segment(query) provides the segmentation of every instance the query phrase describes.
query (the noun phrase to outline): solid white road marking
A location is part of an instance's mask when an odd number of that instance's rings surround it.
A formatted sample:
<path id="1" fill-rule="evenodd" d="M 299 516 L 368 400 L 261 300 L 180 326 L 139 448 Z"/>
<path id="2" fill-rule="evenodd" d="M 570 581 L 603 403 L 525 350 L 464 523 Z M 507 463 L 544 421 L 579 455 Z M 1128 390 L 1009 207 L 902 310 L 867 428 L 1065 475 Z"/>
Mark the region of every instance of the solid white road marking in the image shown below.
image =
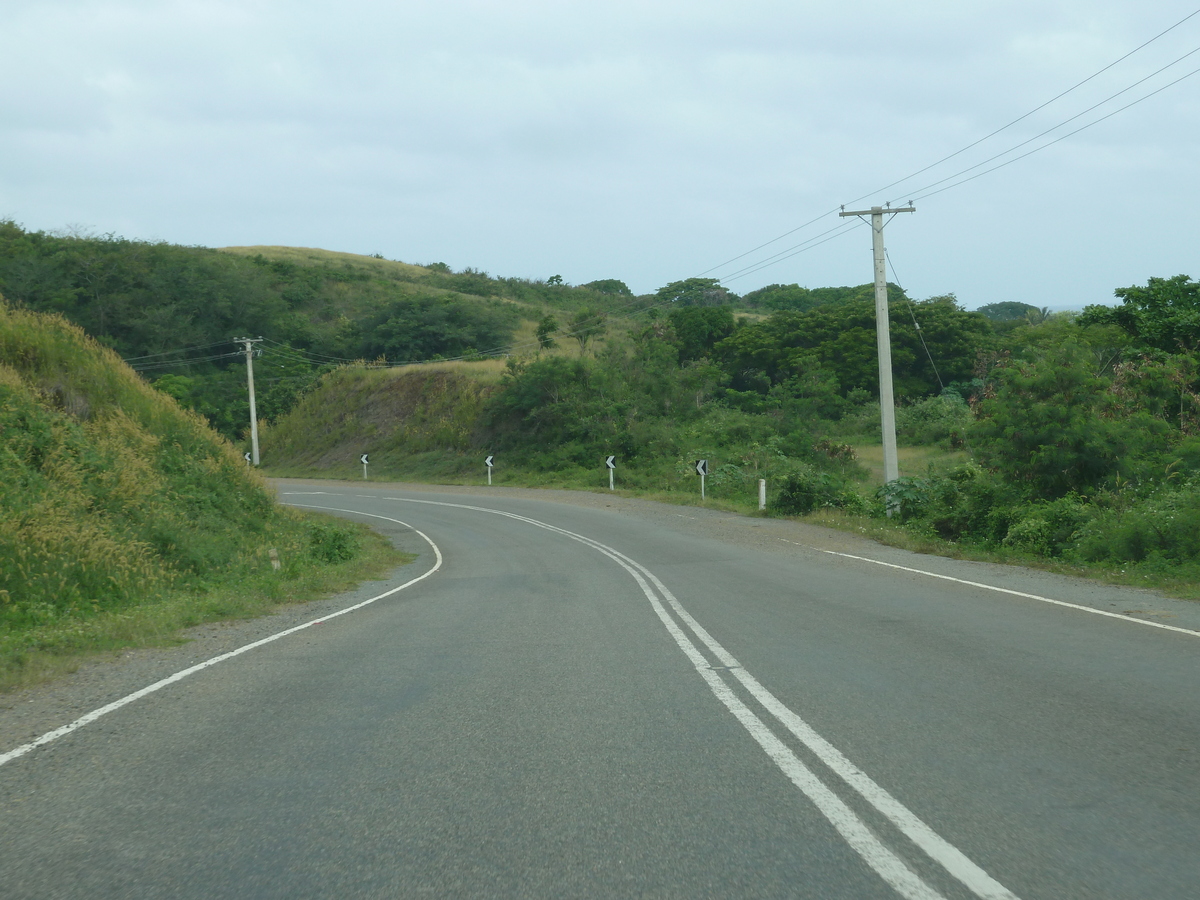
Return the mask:
<path id="1" fill-rule="evenodd" d="M 651 582 L 684 623 L 756 699 L 823 762 L 938 864 L 983 900 L 1018 900 L 1017 896 L 1000 884 L 862 771 L 763 686 L 696 621 L 653 573 L 621 552 L 598 541 L 539 520 L 498 509 L 455 503 L 385 496 L 373 498 L 485 512 L 520 521 L 555 532 L 592 547 L 617 562 L 635 579 L 665 627 L 713 692 L 783 772 L 803 792 L 866 863 L 902 896 L 916 900 L 932 900 L 943 896 L 923 881 L 835 794 L 742 702 L 668 613 L 647 582 Z"/>
<path id="2" fill-rule="evenodd" d="M 1039 595 L 967 580 L 869 558 L 813 547 L 807 547 L 823 553 L 875 564 L 882 566 L 974 587 L 1034 600 L 1118 620 L 1118 621 L 1171 631 L 1195 637 L 1200 637 L 1200 631 L 1133 618 L 1120 613 L 1114 613 Z"/>
<path id="3" fill-rule="evenodd" d="M 429 577 L 441 568 L 443 560 L 440 550 L 432 540 L 422 532 L 397 519 L 350 510 L 335 510 L 394 522 L 409 528 L 422 537 L 433 549 L 436 561 L 434 566 L 421 575 L 372 598 L 234 649 L 182 670 L 84 715 L 69 724 L 44 734 L 32 741 L 0 755 L 0 766 L 5 764 L 95 721 L 103 716 L 202 670 L 289 635 L 362 608 L 403 590 Z"/>

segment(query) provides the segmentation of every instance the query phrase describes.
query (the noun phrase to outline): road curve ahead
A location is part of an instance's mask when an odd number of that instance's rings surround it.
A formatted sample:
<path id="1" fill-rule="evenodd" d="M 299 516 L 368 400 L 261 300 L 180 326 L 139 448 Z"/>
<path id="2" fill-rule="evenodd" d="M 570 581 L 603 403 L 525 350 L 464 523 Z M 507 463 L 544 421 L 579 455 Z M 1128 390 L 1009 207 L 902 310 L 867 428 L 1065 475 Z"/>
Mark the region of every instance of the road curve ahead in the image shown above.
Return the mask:
<path id="1" fill-rule="evenodd" d="M 0 747 L 0 896 L 7 898 L 599 897 L 1024 898 L 1196 898 L 1200 893 L 1200 616 L 1188 604 L 1027 571 L 916 556 L 802 526 L 600 497 L 540 499 L 536 493 L 285 483 L 283 501 L 373 523 L 422 556 L 385 587 L 317 620 L 159 681 L 18 748 Z"/>

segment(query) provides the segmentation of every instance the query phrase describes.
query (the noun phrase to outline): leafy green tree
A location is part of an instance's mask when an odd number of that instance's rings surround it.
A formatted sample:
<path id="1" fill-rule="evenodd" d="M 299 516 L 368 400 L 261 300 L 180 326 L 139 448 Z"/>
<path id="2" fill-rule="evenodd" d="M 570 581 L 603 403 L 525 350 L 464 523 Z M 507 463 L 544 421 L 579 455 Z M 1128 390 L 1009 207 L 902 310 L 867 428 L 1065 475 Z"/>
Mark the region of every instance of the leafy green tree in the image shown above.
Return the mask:
<path id="1" fill-rule="evenodd" d="M 779 311 L 788 310 L 804 312 L 826 304 L 868 300 L 874 302 L 874 283 L 869 283 L 852 287 L 826 287 L 810 289 L 794 284 L 787 285 L 773 284 L 748 293 L 742 297 L 742 303 L 747 306 Z M 898 301 L 906 298 L 904 291 L 897 285 L 887 284 L 889 301 Z"/>
<path id="2" fill-rule="evenodd" d="M 622 281 L 617 279 L 602 279 L 588 283 L 582 286 L 588 288 L 597 292 L 606 294 L 624 296 L 633 296 L 632 292 L 628 286 Z"/>
<path id="3" fill-rule="evenodd" d="M 397 362 L 417 361 L 466 355 L 476 351 L 487 352 L 511 343 L 518 320 L 517 313 L 506 304 L 495 301 L 488 303 L 458 298 L 426 296 L 393 301 L 381 310 L 369 324 L 363 339 L 363 354 L 367 359 L 382 356 Z"/>
<path id="4" fill-rule="evenodd" d="M 1094 305 L 1086 307 L 1079 319 L 1081 324 L 1113 324 L 1122 328 L 1133 337 L 1139 346 L 1150 347 L 1169 352 L 1187 351 L 1194 352 L 1200 347 L 1200 284 L 1184 274 L 1167 279 L 1151 277 L 1146 286 L 1134 286 L 1116 289 L 1114 294 L 1122 300 L 1122 305 L 1116 308 Z"/>
<path id="5" fill-rule="evenodd" d="M 996 322 L 1016 322 L 1025 323 L 1029 314 L 1039 312 L 1038 308 L 1030 304 L 1017 301 L 1002 301 L 981 306 L 976 311 L 990 320 Z"/>
<path id="6" fill-rule="evenodd" d="M 552 314 L 547 314 L 539 321 L 536 331 L 536 336 L 541 349 L 550 349 L 556 347 L 557 343 L 553 339 L 553 335 L 557 332 L 559 327 L 557 319 Z"/>
<path id="7" fill-rule="evenodd" d="M 738 298 L 723 287 L 718 279 L 695 277 L 671 283 L 659 289 L 655 295 L 656 301 L 663 303 L 668 302 L 684 306 L 716 306 L 728 303 Z"/>
<path id="8" fill-rule="evenodd" d="M 687 306 L 682 308 L 672 309 L 668 317 L 674 331 L 674 341 L 678 347 L 680 363 L 686 363 L 710 355 L 714 346 L 720 341 L 730 336 L 735 331 L 735 322 L 732 310 L 728 307 Z"/>
<path id="9" fill-rule="evenodd" d="M 1034 361 L 1005 358 L 992 370 L 992 389 L 978 406 L 978 417 L 971 430 L 971 440 L 979 461 L 1011 483 L 1024 487 L 1032 497 L 1051 499 L 1091 491 L 1117 476 L 1134 477 L 1141 462 L 1165 450 L 1169 429 L 1164 420 L 1144 410 L 1126 407 L 1112 389 L 1112 378 L 1095 374 L 1092 355 L 1086 347 L 1071 341 L 1059 344 Z"/>
<path id="10" fill-rule="evenodd" d="M 563 285 L 563 279 L 561 275 L 556 274 L 549 277 L 546 283 L 549 285 Z"/>
<path id="11" fill-rule="evenodd" d="M 578 342 L 581 354 L 585 353 L 589 345 L 595 340 L 602 337 L 607 331 L 607 313 L 590 307 L 583 307 L 576 312 L 568 322 L 567 329 L 569 334 Z"/>
<path id="12" fill-rule="evenodd" d="M 807 312 L 778 312 L 762 322 L 742 327 L 718 345 L 715 351 L 736 383 L 757 372 L 767 379 L 767 384 L 779 384 L 815 365 L 834 374 L 843 397 L 856 389 L 878 394 L 878 372 L 874 303 L 866 300 L 821 305 Z M 951 295 L 914 303 L 910 307 L 908 301 L 889 304 L 894 379 L 897 397 L 917 398 L 940 392 L 942 385 L 955 381 L 967 381 L 972 377 L 978 353 L 992 345 L 990 323 L 981 315 L 963 311 Z"/>

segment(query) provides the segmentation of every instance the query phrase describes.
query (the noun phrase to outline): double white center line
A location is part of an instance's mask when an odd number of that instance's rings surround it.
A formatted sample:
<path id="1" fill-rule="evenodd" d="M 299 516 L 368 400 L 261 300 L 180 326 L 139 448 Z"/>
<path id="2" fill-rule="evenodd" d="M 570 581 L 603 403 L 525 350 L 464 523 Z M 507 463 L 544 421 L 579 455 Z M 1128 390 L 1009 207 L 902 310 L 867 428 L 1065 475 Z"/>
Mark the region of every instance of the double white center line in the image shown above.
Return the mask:
<path id="1" fill-rule="evenodd" d="M 615 561 L 633 577 L 670 635 L 717 697 L 789 779 L 802 791 L 855 851 L 886 882 L 902 896 L 911 900 L 944 900 L 943 895 L 925 881 L 892 849 L 778 737 L 756 712 L 744 702 L 720 673 L 725 672 L 833 773 L 885 817 L 922 852 L 983 900 L 1017 900 L 1016 896 L 936 832 L 817 733 L 812 727 L 771 693 L 689 614 L 668 588 L 648 569 L 619 551 L 596 540 L 529 517 L 495 509 L 462 504 L 404 498 L 386 498 L 403 502 L 458 508 L 498 515 L 549 530 L 587 545 Z M 715 666 L 689 636 L 684 626 L 717 661 Z"/>

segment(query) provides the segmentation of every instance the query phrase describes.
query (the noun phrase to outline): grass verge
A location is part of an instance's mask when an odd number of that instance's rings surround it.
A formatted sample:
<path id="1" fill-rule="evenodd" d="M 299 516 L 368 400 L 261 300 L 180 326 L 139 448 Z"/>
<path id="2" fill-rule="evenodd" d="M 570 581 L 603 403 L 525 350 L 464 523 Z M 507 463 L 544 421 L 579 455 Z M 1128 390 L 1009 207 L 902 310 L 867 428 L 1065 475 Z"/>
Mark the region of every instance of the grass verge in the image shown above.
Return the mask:
<path id="1" fill-rule="evenodd" d="M 152 596 L 93 614 L 78 614 L 30 627 L 0 626 L 0 692 L 6 692 L 76 671 L 84 661 L 127 649 L 169 646 L 187 642 L 182 630 L 199 624 L 251 618 L 265 614 L 283 605 L 309 602 L 344 591 L 363 581 L 387 576 L 395 567 L 412 562 L 416 557 L 396 550 L 388 540 L 365 525 L 309 512 L 296 514 L 311 526 L 335 525 L 339 533 L 352 533 L 358 550 L 345 560 L 316 559 L 293 546 L 292 552 L 280 550 L 282 567 L 275 571 L 267 558 L 257 559 L 217 581 Z"/>

